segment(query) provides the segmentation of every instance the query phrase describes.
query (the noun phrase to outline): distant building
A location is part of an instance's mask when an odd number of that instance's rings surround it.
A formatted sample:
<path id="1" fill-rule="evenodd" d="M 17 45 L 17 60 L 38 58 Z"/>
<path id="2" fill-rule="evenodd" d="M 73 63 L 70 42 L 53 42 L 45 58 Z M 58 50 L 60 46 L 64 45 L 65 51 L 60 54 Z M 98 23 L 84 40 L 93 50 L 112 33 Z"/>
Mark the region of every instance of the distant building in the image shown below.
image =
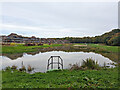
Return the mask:
<path id="1" fill-rule="evenodd" d="M 53 43 L 69 43 L 69 41 L 67 40 L 62 40 L 58 39 L 56 40 L 52 38 L 46 39 L 48 38 L 36 38 L 35 36 L 29 37 L 25 37 L 21 35 L 17 35 L 16 33 L 11 33 L 10 35 L 6 36 L 5 35 L 1 36 L 0 37 L 1 39 L 2 37 L 2 43 L 13 43 L 11 42 L 18 43 L 50 43 L 48 44 Z"/>

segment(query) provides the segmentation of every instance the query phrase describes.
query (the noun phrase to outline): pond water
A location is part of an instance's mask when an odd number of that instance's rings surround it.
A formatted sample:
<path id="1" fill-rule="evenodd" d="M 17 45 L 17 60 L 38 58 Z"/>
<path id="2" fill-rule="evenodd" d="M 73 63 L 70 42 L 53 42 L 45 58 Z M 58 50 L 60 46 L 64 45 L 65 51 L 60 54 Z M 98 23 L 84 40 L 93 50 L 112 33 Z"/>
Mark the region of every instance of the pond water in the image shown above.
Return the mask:
<path id="1" fill-rule="evenodd" d="M 0 58 L 3 60 L 0 60 L 0 64 L 2 61 L 2 69 L 4 69 L 9 66 L 10 66 L 10 67 L 14 65 L 18 67 L 19 69 L 22 65 L 22 61 L 23 61 L 23 65 L 25 65 L 25 67 L 29 67 L 27 66 L 29 65 L 34 68 L 34 72 L 46 72 L 47 70 L 47 66 L 48 60 L 50 57 L 51 56 L 60 56 L 63 60 L 63 67 L 64 69 L 68 69 L 69 68 L 69 64 L 73 64 L 78 63 L 81 65 L 83 61 L 84 60 L 88 58 L 91 58 L 97 61 L 99 65 L 103 66 L 104 64 L 105 63 L 109 65 L 110 67 L 114 67 L 115 66 L 108 64 L 111 63 L 116 63 L 114 62 L 108 58 L 103 56 L 100 54 L 95 53 L 91 52 L 81 52 L 83 51 L 77 52 L 72 52 L 56 51 L 48 51 L 50 52 L 46 52 L 42 53 L 40 52 L 33 55 L 28 54 L 24 53 L 23 54 L 22 56 L 15 58 L 14 59 L 14 60 L 11 59 L 5 56 L 0 56 Z M 57 68 L 57 65 L 54 65 L 54 69 Z"/>

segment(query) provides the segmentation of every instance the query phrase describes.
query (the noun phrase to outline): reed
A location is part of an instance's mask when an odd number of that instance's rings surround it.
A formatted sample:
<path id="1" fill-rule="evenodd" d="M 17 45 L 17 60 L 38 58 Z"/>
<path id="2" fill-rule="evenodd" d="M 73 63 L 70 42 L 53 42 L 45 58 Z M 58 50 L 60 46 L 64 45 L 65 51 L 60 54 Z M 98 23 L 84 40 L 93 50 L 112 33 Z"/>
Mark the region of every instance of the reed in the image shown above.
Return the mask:
<path id="1" fill-rule="evenodd" d="M 30 73 L 30 71 L 34 70 L 34 68 L 32 68 L 29 64 L 27 69 Z"/>
<path id="2" fill-rule="evenodd" d="M 91 58 L 87 58 L 85 61 L 84 59 L 81 67 L 85 68 L 86 67 L 89 69 L 99 69 L 100 67 L 97 61 L 95 62 L 96 61 Z"/>
<path id="3" fill-rule="evenodd" d="M 69 64 L 70 68 L 70 70 L 82 70 L 95 69 L 97 70 L 101 68 L 97 62 L 98 61 L 94 62 L 96 61 L 91 58 L 87 58 L 86 60 L 83 60 L 83 62 L 81 66 L 79 66 L 81 65 L 77 63 L 72 65 L 73 64 Z"/>
<path id="4" fill-rule="evenodd" d="M 17 66 L 14 65 L 10 68 L 13 69 L 17 69 Z"/>
<path id="5" fill-rule="evenodd" d="M 22 67 L 18 70 L 21 71 L 26 71 L 26 69 L 24 65 L 22 65 Z"/>
<path id="6" fill-rule="evenodd" d="M 71 72 L 73 70 L 80 70 L 81 69 L 82 71 L 82 67 L 80 67 L 78 63 L 75 64 L 71 65 L 73 64 L 69 64 Z"/>

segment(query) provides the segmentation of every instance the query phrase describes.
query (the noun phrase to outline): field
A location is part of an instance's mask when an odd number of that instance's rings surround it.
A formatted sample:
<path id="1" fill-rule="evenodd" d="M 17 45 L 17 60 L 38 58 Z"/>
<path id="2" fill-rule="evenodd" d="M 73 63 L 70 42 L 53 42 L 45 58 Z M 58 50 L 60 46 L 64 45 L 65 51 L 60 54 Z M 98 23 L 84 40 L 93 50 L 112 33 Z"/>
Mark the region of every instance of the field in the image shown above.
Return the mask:
<path id="1" fill-rule="evenodd" d="M 119 53 L 120 51 L 119 46 L 110 46 L 102 44 L 89 44 L 80 43 L 76 44 L 73 44 L 73 46 L 77 45 L 75 46 L 79 45 L 77 46 L 81 45 L 79 46 L 87 48 L 88 51 L 91 51 L 99 53 L 100 52 L 104 52 L 102 53 L 107 52 L 111 53 L 109 52 L 115 53 Z"/>
<path id="2" fill-rule="evenodd" d="M 17 44 L 19 45 L 9 46 L 2 46 L 2 53 L 5 54 L 10 54 L 8 53 L 12 54 L 19 53 L 23 53 L 32 52 L 39 51 L 40 48 L 53 47 L 62 46 L 62 44 L 50 44 L 52 45 L 45 44 L 42 46 L 25 46 L 22 44 Z M 94 51 L 99 52 L 116 52 L 116 53 L 120 52 L 120 50 L 118 48 L 120 47 L 116 46 L 110 46 L 99 44 L 87 44 L 87 45 L 86 48 L 89 48 L 87 50 L 93 51 L 94 53 Z M 84 47 L 86 46 L 83 45 L 86 45 L 86 44 L 72 44 L 72 46 L 79 45 L 80 45 Z M 70 44 L 66 44 L 66 46 L 68 45 Z"/>
<path id="3" fill-rule="evenodd" d="M 89 46 L 96 48 L 104 49 L 111 52 L 120 52 L 119 47 L 117 46 L 109 46 L 101 44 L 89 44 Z"/>
<path id="4" fill-rule="evenodd" d="M 28 73 L 10 69 L 5 71 L 2 71 L 2 86 L 3 90 L 5 88 L 70 88 L 68 89 L 73 88 L 118 88 L 118 85 L 120 89 L 120 87 L 118 81 L 118 68 L 116 67 L 117 68 L 112 68 L 96 70 L 71 70 L 73 71 L 67 70 L 58 70 L 50 71 L 46 73 L 38 73 L 30 74 Z M 23 44 L 18 44 L 20 45 L 12 46 L 3 46 L 2 49 L 2 53 L 12 54 L 19 53 L 28 52 L 32 52 L 39 51 L 41 47 L 42 48 L 52 47 L 63 46 L 62 44 L 50 44 L 52 45 L 45 44 L 42 46 L 23 46 Z M 80 46 L 80 48 L 88 48 L 85 50 L 88 50 L 92 52 L 108 52 L 119 53 L 118 48 L 117 46 L 109 46 L 101 44 L 67 44 L 64 46 L 72 46 L 76 45 L 75 47 Z M 85 46 L 86 45 L 88 46 Z"/>
<path id="5" fill-rule="evenodd" d="M 2 81 L 2 87 L 5 88 L 118 88 L 118 69 L 116 68 L 111 68 L 111 69 L 93 70 L 88 70 L 84 71 L 80 70 L 72 70 L 74 71 L 66 70 L 60 70 L 52 71 L 45 73 L 39 73 L 29 74 L 24 72 L 20 72 L 16 70 L 12 70 L 2 71 L 3 80 Z"/>
<path id="6" fill-rule="evenodd" d="M 13 54 L 17 53 L 21 53 L 34 52 L 39 50 L 40 48 L 51 47 L 61 46 L 61 44 L 50 44 L 52 45 L 45 44 L 42 46 L 25 46 L 22 44 L 17 44 L 19 45 L 11 46 L 2 46 L 2 52 L 3 54 L 7 54 L 11 53 L 9 54 L 13 53 Z"/>

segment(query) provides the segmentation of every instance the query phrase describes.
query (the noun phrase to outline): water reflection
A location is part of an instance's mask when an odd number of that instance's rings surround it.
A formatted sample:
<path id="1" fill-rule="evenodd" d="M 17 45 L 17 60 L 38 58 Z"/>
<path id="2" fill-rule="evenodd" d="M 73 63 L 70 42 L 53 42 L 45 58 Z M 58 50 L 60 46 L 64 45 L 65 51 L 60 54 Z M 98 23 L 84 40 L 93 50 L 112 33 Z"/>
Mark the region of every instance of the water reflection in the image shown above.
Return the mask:
<path id="1" fill-rule="evenodd" d="M 2 59 L 1 61 L 0 59 L 0 64 L 2 61 L 2 67 L 4 70 L 7 66 L 11 66 L 10 67 L 14 65 L 18 67 L 19 68 L 23 67 L 22 66 L 21 64 L 23 60 L 23 62 L 26 68 L 27 67 L 30 65 L 33 69 L 34 68 L 35 73 L 36 72 L 46 72 L 47 68 L 48 58 L 53 55 L 54 57 L 54 55 L 59 56 L 63 58 L 64 68 L 65 69 L 69 68 L 69 64 L 75 64 L 76 62 L 81 64 L 83 60 L 87 59 L 88 58 L 92 58 L 97 61 L 98 61 L 99 65 L 103 66 L 105 62 L 107 64 L 111 63 L 115 63 L 113 61 L 117 62 L 118 60 L 118 53 L 105 53 L 107 52 L 101 53 L 95 53 L 90 51 L 89 49 L 85 48 L 78 47 L 66 46 L 59 46 L 61 47 L 47 48 L 42 48 L 38 50 L 40 51 L 26 53 L 12 54 L 2 54 L 2 56 L 0 56 Z M 54 68 L 58 67 L 54 65 Z"/>
<path id="2" fill-rule="evenodd" d="M 64 69 L 70 68 L 69 67 L 68 68 L 69 64 L 75 64 L 76 62 L 81 64 L 83 60 L 87 59 L 88 58 L 92 58 L 97 61 L 98 61 L 98 64 L 102 66 L 104 65 L 104 61 L 107 65 L 109 63 L 113 63 L 110 59 L 105 57 L 100 54 L 98 54 L 91 52 L 87 53 L 89 52 L 71 52 L 55 51 L 48 51 L 50 52 L 41 53 L 41 52 L 38 54 L 34 55 L 26 54 L 24 52 L 23 56 L 14 60 L 12 60 L 9 58 L 3 56 L 2 59 L 2 67 L 4 70 L 7 66 L 11 66 L 10 67 L 14 65 L 17 66 L 19 67 L 17 68 L 21 68 L 22 64 L 21 66 L 22 60 L 25 67 L 28 67 L 29 64 L 33 69 L 34 67 L 34 71 L 37 72 L 46 72 L 47 68 L 47 62 L 49 61 L 47 61 L 50 56 L 59 56 L 57 55 L 61 56 L 62 60 L 63 58 Z M 54 65 L 54 68 L 58 67 Z"/>
<path id="3" fill-rule="evenodd" d="M 5 56 L 12 60 L 14 60 L 20 57 L 23 57 L 23 53 L 17 53 L 15 54 L 2 54 L 2 56 Z"/>

